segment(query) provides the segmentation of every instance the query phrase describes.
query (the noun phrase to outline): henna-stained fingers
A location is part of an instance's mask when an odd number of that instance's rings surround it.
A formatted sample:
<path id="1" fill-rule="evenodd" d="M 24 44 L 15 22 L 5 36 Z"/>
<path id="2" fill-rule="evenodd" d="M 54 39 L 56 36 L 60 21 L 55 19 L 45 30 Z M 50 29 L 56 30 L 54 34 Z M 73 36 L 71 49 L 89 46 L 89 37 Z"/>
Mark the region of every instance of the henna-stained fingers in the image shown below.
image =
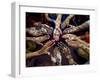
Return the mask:
<path id="1" fill-rule="evenodd" d="M 65 29 L 63 28 L 68 27 L 69 24 L 71 19 L 76 15 L 70 14 L 64 21 L 61 25 L 61 29 Z"/>
<path id="2" fill-rule="evenodd" d="M 45 34 L 49 35 L 47 34 L 51 35 L 53 32 L 53 28 L 49 26 L 46 24 L 39 23 L 35 23 L 35 26 L 33 27 L 28 28 L 27 27 L 26 32 L 31 35 L 36 37 L 38 36 L 47 35 Z"/>
<path id="3" fill-rule="evenodd" d="M 50 37 L 49 35 L 43 35 L 45 36 L 33 37 L 26 37 L 26 40 L 29 40 L 35 42 L 42 42 L 51 38 Z"/>
<path id="4" fill-rule="evenodd" d="M 68 61 L 69 64 L 72 65 L 76 65 L 78 63 L 76 62 L 75 61 L 72 56 L 71 53 L 71 52 L 68 46 L 62 42 L 60 42 L 59 41 L 58 46 L 60 50 L 62 54 L 63 53 Z"/>
<path id="5" fill-rule="evenodd" d="M 70 27 L 68 31 L 68 28 L 67 28 L 62 32 L 65 33 L 69 33 L 69 34 L 78 32 L 82 30 L 90 28 L 89 27 L 90 21 L 89 20 L 80 25 L 75 27 L 76 26 L 71 25 L 73 26 L 72 30 Z"/>
<path id="6" fill-rule="evenodd" d="M 62 37 L 65 38 L 66 43 L 68 43 L 68 45 L 74 48 L 77 48 L 78 50 L 78 52 L 83 52 L 84 50 L 85 55 L 84 53 L 84 57 L 88 59 L 89 53 L 89 44 L 82 40 L 78 37 L 72 34 L 67 34 Z M 81 53 L 78 54 L 83 56 L 83 54 Z"/>
<path id="7" fill-rule="evenodd" d="M 43 47 L 42 46 L 41 52 L 48 53 L 48 51 L 51 47 L 55 45 L 55 40 L 51 40 L 47 42 L 46 42 Z"/>

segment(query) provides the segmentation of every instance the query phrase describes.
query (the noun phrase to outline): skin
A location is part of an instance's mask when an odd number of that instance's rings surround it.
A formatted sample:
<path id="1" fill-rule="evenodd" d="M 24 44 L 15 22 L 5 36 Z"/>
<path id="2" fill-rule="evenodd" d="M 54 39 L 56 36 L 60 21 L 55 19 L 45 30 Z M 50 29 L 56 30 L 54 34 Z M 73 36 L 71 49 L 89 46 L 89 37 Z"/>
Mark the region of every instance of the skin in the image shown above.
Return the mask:
<path id="1" fill-rule="evenodd" d="M 45 16 L 47 20 L 55 23 L 55 27 L 53 33 L 53 38 L 55 41 L 59 41 L 59 38 L 62 33 L 61 29 L 60 28 L 62 15 L 60 14 L 58 14 L 56 20 L 50 18 L 46 12 Z"/>
<path id="2" fill-rule="evenodd" d="M 42 42 L 49 39 L 51 37 L 48 35 L 43 35 L 45 36 L 33 37 L 26 37 L 26 40 L 32 41 L 38 43 L 36 44 L 44 45 L 40 42 Z"/>
<path id="3" fill-rule="evenodd" d="M 61 53 L 58 48 L 59 47 L 55 47 L 53 51 L 53 53 L 55 54 L 51 55 L 51 60 L 55 63 L 57 63 L 57 65 L 61 65 L 62 57 L 61 58 Z"/>
<path id="4" fill-rule="evenodd" d="M 61 52 L 64 53 L 65 56 L 68 61 L 69 64 L 72 65 L 77 64 L 74 60 L 71 54 L 70 50 L 66 45 L 65 47 L 63 43 L 60 43 L 59 46 L 61 48 Z"/>
<path id="5" fill-rule="evenodd" d="M 41 36 L 45 34 L 46 35 L 47 34 L 51 34 L 52 32 L 52 30 L 53 28 L 45 24 L 42 24 L 38 22 L 33 24 L 35 24 L 35 26 L 33 27 L 28 28 L 27 27 L 26 32 L 31 35 L 36 37 Z"/>
<path id="6" fill-rule="evenodd" d="M 70 33 L 68 34 L 73 33 L 83 30 L 84 29 L 90 28 L 89 27 L 90 21 L 89 20 L 80 25 L 78 26 L 70 25 L 69 24 L 70 28 L 66 28 L 63 32 L 64 33 L 68 33 L 66 34 Z"/>
<path id="7" fill-rule="evenodd" d="M 78 48 L 79 49 L 80 47 L 81 51 L 84 51 L 85 55 L 84 53 L 84 57 L 90 56 L 89 55 L 89 44 L 85 42 L 78 37 L 72 34 L 65 34 L 67 35 L 63 35 L 62 38 L 66 39 L 65 40 L 68 44 L 70 46 L 74 48 Z M 81 53 L 80 54 L 81 56 Z M 82 55 L 83 57 L 83 54 Z"/>
<path id="8" fill-rule="evenodd" d="M 66 32 L 64 33 L 69 33 L 77 31 L 79 31 L 81 28 L 82 30 L 85 25 L 87 29 L 88 25 L 88 23 L 85 24 L 85 23 L 80 26 L 79 25 L 76 29 L 75 26 L 71 25 L 69 25 L 70 19 L 75 15 L 69 15 L 64 22 L 64 23 L 61 24 L 61 19 L 62 15 L 60 14 L 58 14 L 57 17 L 57 19 L 52 21 L 55 23 L 55 27 L 53 33 L 53 38 L 54 40 L 49 41 L 43 45 L 43 47 L 39 50 L 38 51 L 26 54 L 26 58 L 31 58 L 35 56 L 43 55 L 44 54 L 48 54 L 48 50 L 55 44 L 55 41 L 59 41 L 60 34 L 61 36 L 62 34 L 61 28 L 63 27 L 67 27 Z M 87 55 L 89 55 L 89 45 L 85 42 L 83 41 L 78 37 L 72 34 L 66 34 L 61 37 L 64 38 L 66 43 L 68 43 L 68 45 L 75 48 L 79 48 L 85 52 L 86 52 Z M 32 31 L 28 30 L 26 31 L 29 33 L 33 35 L 33 36 L 37 36 L 38 37 L 33 39 L 36 41 L 40 41 L 41 39 L 43 42 L 44 38 L 44 37 L 41 36 L 44 34 L 48 34 L 48 31 L 50 27 L 44 24 L 43 24 L 41 29 L 39 30 L 35 28 L 31 28 Z M 64 53 L 66 57 L 66 59 L 68 59 L 69 64 L 77 64 L 72 57 L 70 53 L 70 50 L 66 49 L 68 48 L 63 48 Z M 37 23 L 36 22 L 35 26 L 39 26 L 41 27 L 41 25 L 40 25 Z M 70 26 L 69 30 L 68 31 L 68 26 Z M 42 27 L 45 25 L 47 27 Z M 49 15 L 45 16 L 48 17 L 48 16 Z M 51 21 L 53 20 L 51 19 L 50 19 Z"/>
<path id="9" fill-rule="evenodd" d="M 53 38 L 54 39 L 57 41 L 59 41 L 59 38 L 62 33 L 61 32 L 59 28 L 55 28 L 57 29 L 54 29 Z"/>
<path id="10" fill-rule="evenodd" d="M 42 49 L 39 50 L 34 52 L 28 53 L 26 55 L 26 59 L 31 58 L 37 56 L 43 55 L 44 54 L 48 54 L 48 50 L 55 44 L 54 40 L 52 40 L 47 42 L 46 42 L 42 48 Z"/>
<path id="11" fill-rule="evenodd" d="M 89 44 L 82 40 L 78 37 L 76 35 L 70 34 L 65 34 L 61 37 L 64 38 L 66 42 L 68 42 L 69 45 L 73 47 L 82 47 L 84 45 L 87 47 L 89 47 Z"/>
<path id="12" fill-rule="evenodd" d="M 61 19 L 62 15 L 60 13 L 57 17 L 56 21 L 55 22 L 55 28 L 53 34 L 53 38 L 57 41 L 59 41 L 59 38 L 62 33 L 61 28 L 60 30 Z"/>
<path id="13" fill-rule="evenodd" d="M 70 21 L 75 15 L 71 15 L 73 14 L 69 15 L 61 25 L 62 30 L 63 29 L 68 26 Z"/>

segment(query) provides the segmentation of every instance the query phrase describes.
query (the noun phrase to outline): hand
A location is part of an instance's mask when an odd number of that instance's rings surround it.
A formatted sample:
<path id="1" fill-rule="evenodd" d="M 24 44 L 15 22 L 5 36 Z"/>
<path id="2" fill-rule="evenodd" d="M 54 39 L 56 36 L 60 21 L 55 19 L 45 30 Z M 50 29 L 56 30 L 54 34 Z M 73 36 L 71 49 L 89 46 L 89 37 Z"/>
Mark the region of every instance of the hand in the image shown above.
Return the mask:
<path id="1" fill-rule="evenodd" d="M 44 54 L 44 53 L 47 54 L 48 54 L 48 50 L 55 44 L 55 40 L 51 40 L 51 41 L 46 42 L 42 48 L 40 52 Z"/>
<path id="2" fill-rule="evenodd" d="M 58 41 L 60 36 L 62 33 L 62 32 L 60 28 L 56 28 L 54 29 L 53 38 L 57 41 Z"/>
<path id="3" fill-rule="evenodd" d="M 76 48 L 80 48 L 82 44 L 81 43 L 77 41 L 73 41 L 65 40 L 68 44 L 70 46 Z"/>
<path id="4" fill-rule="evenodd" d="M 79 39 L 76 35 L 70 34 L 66 34 L 61 37 L 64 38 L 66 42 L 67 42 L 69 46 L 76 48 L 79 48 L 81 45 L 80 41 L 79 43 Z"/>
<path id="5" fill-rule="evenodd" d="M 78 40 L 79 39 L 76 35 L 70 34 L 65 34 L 61 37 L 68 40 Z"/>
<path id="6" fill-rule="evenodd" d="M 42 48 L 42 49 L 39 50 L 34 52 L 28 53 L 27 52 L 26 57 L 27 59 L 30 58 L 41 55 L 46 54 L 48 54 L 48 50 L 55 44 L 53 39 L 52 41 L 48 41 Z"/>
<path id="7" fill-rule="evenodd" d="M 68 25 L 68 27 L 64 29 L 63 33 L 71 33 L 75 31 L 76 29 L 76 27 L 72 25 Z"/>

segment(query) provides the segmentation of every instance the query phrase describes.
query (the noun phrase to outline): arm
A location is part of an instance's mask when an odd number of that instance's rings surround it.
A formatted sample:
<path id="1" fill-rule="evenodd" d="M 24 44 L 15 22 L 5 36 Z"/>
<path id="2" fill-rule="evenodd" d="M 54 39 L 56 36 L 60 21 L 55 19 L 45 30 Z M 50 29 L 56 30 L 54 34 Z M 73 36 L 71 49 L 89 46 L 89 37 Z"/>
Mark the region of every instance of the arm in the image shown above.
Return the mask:
<path id="1" fill-rule="evenodd" d="M 80 25 L 75 27 L 76 26 L 70 25 L 69 24 L 70 28 L 66 28 L 63 32 L 64 33 L 74 33 L 79 31 L 85 29 L 89 28 L 89 25 L 90 21 L 89 20 Z"/>
<path id="2" fill-rule="evenodd" d="M 26 54 L 26 59 L 30 58 L 41 55 L 46 54 L 48 54 L 48 50 L 55 44 L 53 40 L 51 41 L 49 41 L 46 43 L 44 45 L 41 49 L 35 52 L 29 53 Z"/>
<path id="3" fill-rule="evenodd" d="M 26 37 L 26 40 L 33 41 L 31 42 L 36 42 L 38 44 L 44 45 L 40 42 L 42 42 L 47 40 L 51 37 L 48 35 L 43 35 L 45 36 L 33 37 Z"/>
<path id="4" fill-rule="evenodd" d="M 70 21 L 70 20 L 75 16 L 71 14 L 72 15 L 69 15 L 61 25 L 62 30 L 63 29 L 67 26 L 68 26 Z"/>
<path id="5" fill-rule="evenodd" d="M 53 33 L 53 37 L 57 42 L 59 39 L 60 34 L 62 34 L 62 32 L 60 28 L 61 21 L 62 15 L 60 14 L 59 13 L 55 22 L 55 28 Z"/>
<path id="6" fill-rule="evenodd" d="M 31 58 L 37 56 L 42 55 L 41 52 L 41 50 L 38 51 L 29 53 L 26 54 L 26 59 Z"/>
<path id="7" fill-rule="evenodd" d="M 84 57 L 89 56 L 89 44 L 84 41 L 83 41 L 76 36 L 72 34 L 67 34 L 62 36 L 64 37 L 62 38 L 65 38 L 65 40 L 68 44 L 68 45 L 77 49 L 81 49 L 81 51 L 84 51 L 85 55 L 84 53 Z M 83 53 L 80 52 L 79 54 L 83 56 Z"/>
<path id="8" fill-rule="evenodd" d="M 72 65 L 76 65 L 77 64 L 73 58 L 71 54 L 71 52 L 68 46 L 62 42 L 60 42 L 56 45 L 58 45 L 61 52 L 62 53 L 63 53 L 68 61 L 69 64 Z"/>

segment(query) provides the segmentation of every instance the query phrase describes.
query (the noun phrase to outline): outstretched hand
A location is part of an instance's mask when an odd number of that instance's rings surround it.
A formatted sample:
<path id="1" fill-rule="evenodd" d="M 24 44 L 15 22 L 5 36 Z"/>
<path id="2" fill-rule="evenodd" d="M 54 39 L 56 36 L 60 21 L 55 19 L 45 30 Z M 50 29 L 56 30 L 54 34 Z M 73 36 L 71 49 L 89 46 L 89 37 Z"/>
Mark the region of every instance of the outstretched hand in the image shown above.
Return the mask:
<path id="1" fill-rule="evenodd" d="M 62 33 L 61 29 L 60 28 L 56 28 L 54 29 L 53 38 L 57 41 L 59 41 L 59 38 Z"/>
<path id="2" fill-rule="evenodd" d="M 42 48 L 41 51 L 41 53 L 47 54 L 49 49 L 55 44 L 55 40 L 51 40 L 47 42 L 46 42 Z"/>
<path id="3" fill-rule="evenodd" d="M 79 39 L 76 35 L 70 34 L 66 34 L 61 37 L 64 38 L 66 42 L 67 42 L 69 46 L 76 48 L 79 48 L 81 45 L 80 41 L 79 43 Z"/>

